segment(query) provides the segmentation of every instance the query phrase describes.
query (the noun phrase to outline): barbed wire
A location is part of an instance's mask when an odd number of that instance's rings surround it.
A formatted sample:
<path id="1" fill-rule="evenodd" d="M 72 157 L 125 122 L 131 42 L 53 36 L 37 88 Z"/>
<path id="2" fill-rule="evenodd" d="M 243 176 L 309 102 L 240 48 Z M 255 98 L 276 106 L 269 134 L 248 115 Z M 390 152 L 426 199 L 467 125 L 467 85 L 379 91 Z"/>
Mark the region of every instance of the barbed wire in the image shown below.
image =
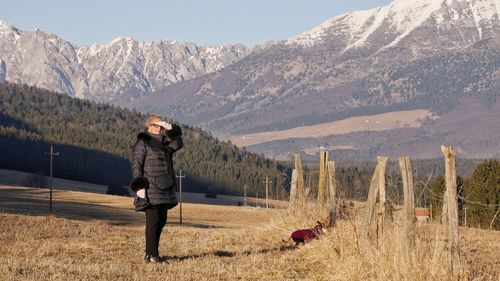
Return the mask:
<path id="1" fill-rule="evenodd" d="M 474 201 L 457 194 L 457 199 L 463 200 L 462 201 L 462 202 L 473 205 L 477 205 L 481 207 L 488 208 L 500 208 L 500 204 L 488 204 L 476 201 Z M 423 188 L 428 191 L 427 196 L 431 199 L 439 202 L 442 204 L 444 203 L 443 196 L 435 193 L 435 192 L 430 189 L 425 185 L 423 185 Z M 396 200 L 394 200 L 388 195 L 386 195 L 387 200 L 394 204 Z"/>
<path id="2" fill-rule="evenodd" d="M 468 203 L 477 205 L 489 208 L 500 208 L 500 204 L 487 204 L 476 201 L 470 200 L 463 197 L 459 195 L 456 196 L 464 201 Z"/>
<path id="3" fill-rule="evenodd" d="M 476 201 L 474 201 L 457 194 L 457 199 L 459 199 L 463 201 L 463 202 L 471 205 L 475 205 L 486 208 L 500 208 L 500 204 L 488 204 Z M 443 196 L 438 194 L 437 194 L 429 188 L 427 184 L 422 184 L 420 185 L 424 188 L 423 189 L 428 191 L 427 196 L 432 199 L 441 203 L 441 204 L 444 203 Z M 304 173 L 304 177 L 307 174 L 311 176 L 318 174 L 319 174 L 319 171 L 308 171 L 310 172 Z M 397 200 L 393 200 L 389 195 L 390 194 L 386 194 L 386 199 L 392 203 L 394 205 Z M 459 191 L 460 193 L 463 189 L 463 185 L 459 185 Z M 398 186 L 396 185 L 394 184 L 394 186 Z"/>
<path id="4" fill-rule="evenodd" d="M 462 196 L 458 194 L 457 193 L 457 198 L 462 200 L 464 202 L 469 204 L 481 206 L 487 208 L 500 208 L 500 204 L 487 204 L 476 201 L 471 200 Z M 444 203 L 444 202 L 441 195 L 437 194 L 426 186 L 424 186 L 424 189 L 427 189 L 429 193 L 428 192 L 428 196 L 434 200 Z"/>

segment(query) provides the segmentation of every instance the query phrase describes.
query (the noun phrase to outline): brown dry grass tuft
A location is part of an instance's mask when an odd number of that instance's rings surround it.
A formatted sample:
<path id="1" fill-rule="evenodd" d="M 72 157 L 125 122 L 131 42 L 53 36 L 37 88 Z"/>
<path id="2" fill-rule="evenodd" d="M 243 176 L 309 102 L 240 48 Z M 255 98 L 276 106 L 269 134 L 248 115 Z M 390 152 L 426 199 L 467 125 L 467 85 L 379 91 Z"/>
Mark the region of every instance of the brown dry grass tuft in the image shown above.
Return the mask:
<path id="1" fill-rule="evenodd" d="M 297 248 L 281 242 L 295 229 L 311 227 L 324 216 L 310 203 L 297 213 L 274 209 L 270 210 L 225 206 L 210 206 L 186 204 L 186 221 L 189 226 L 168 225 L 162 237 L 160 252 L 169 261 L 161 266 L 142 263 L 144 243 L 143 225 L 137 223 L 137 218 L 130 215 L 126 209 L 118 208 L 120 200 L 128 208 L 131 199 L 101 195 L 93 195 L 92 202 L 112 202 L 114 214 L 108 219 L 109 213 L 103 212 L 100 218 L 96 221 L 96 208 L 87 201 L 76 209 L 67 208 L 62 216 L 45 215 L 37 216 L 20 207 L 14 212 L 11 208 L 2 213 L 5 201 L 0 201 L 0 273 L 2 280 L 447 280 L 445 241 L 439 228 L 431 225 L 420 227 L 415 255 L 412 263 L 405 262 L 405 251 L 403 237 L 397 225 L 389 225 L 382 240 L 378 243 L 359 238 L 357 219 L 339 221 L 336 227 L 317 240 Z M 498 280 L 500 275 L 499 264 L 499 231 L 464 230 L 462 249 L 467 266 L 463 274 L 463 280 Z M 9 197 L 10 202 L 23 202 L 21 198 Z M 107 205 L 101 203 L 94 203 L 99 210 Z M 116 218 L 121 214 L 125 218 L 116 224 Z M 23 188 L 22 196 L 27 197 L 27 192 Z M 0 188 L 0 197 L 5 196 Z"/>
<path id="2" fill-rule="evenodd" d="M 383 234 L 379 239 L 367 239 L 360 235 L 361 216 L 362 210 L 355 210 L 351 211 L 352 217 L 342 220 L 338 220 L 336 225 L 323 235 L 321 239 L 306 245 L 297 250 L 297 254 L 308 257 L 307 261 L 295 269 L 297 276 L 309 280 L 452 280 L 447 264 L 447 232 L 442 226 L 431 224 L 417 224 L 417 238 L 415 247 L 412 253 L 408 250 L 405 240 L 405 236 L 400 222 L 387 222 Z M 500 232 L 475 229 L 468 229 L 462 228 L 460 232 L 461 238 L 461 258 L 463 266 L 460 280 L 500 280 Z M 311 203 L 307 203 L 294 212 L 290 212 L 279 219 L 275 218 L 273 228 L 284 229 L 291 224 L 302 229 L 305 222 L 310 222 L 309 228 L 312 223 L 325 217 L 326 213 Z"/>

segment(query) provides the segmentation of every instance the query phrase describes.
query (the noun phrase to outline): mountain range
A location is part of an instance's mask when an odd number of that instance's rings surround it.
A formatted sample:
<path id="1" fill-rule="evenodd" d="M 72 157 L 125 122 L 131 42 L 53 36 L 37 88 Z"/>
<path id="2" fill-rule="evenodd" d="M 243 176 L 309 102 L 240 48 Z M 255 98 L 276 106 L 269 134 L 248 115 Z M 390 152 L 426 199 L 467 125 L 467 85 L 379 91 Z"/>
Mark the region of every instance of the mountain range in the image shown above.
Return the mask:
<path id="1" fill-rule="evenodd" d="M 493 121 L 500 116 L 498 96 L 500 92 L 500 4 L 498 0 L 396 0 L 386 6 L 364 11 L 355 11 L 335 17 L 306 32 L 285 40 L 271 42 L 249 49 L 241 45 L 203 48 L 167 41 L 156 43 L 141 43 L 129 38 L 120 38 L 109 44 L 78 48 L 52 35 L 40 31 L 22 32 L 4 23 L 0 27 L 0 80 L 33 84 L 80 97 L 110 102 L 148 112 L 154 112 L 205 128 L 239 145 L 260 133 L 268 137 L 248 145 L 250 150 L 284 156 L 298 150 L 309 152 L 328 147 L 349 159 L 370 158 L 380 153 L 392 155 L 407 154 L 417 157 L 439 157 L 439 143 L 454 145 L 467 157 L 488 157 L 500 155 L 500 127 Z M 341 121 L 351 130 L 332 131 L 320 136 L 310 132 L 318 125 L 338 127 Z M 172 62 L 172 57 L 181 57 L 173 69 L 164 67 Z M 391 112 L 396 116 L 389 120 L 377 118 Z M 216 54 L 210 64 L 207 53 Z M 23 60 L 27 53 L 37 59 Z M 290 135 L 284 133 L 294 128 L 298 130 Z M 365 121 L 360 124 L 353 121 L 355 117 Z M 377 127 L 391 121 L 392 126 Z M 472 138 L 468 127 L 477 134 Z M 152 61 L 166 63 L 153 66 Z M 147 59 L 157 53 L 154 60 Z M 170 44 L 178 47 L 169 50 Z"/>
<path id="2" fill-rule="evenodd" d="M 174 84 L 143 99 L 134 101 L 131 106 L 147 111 L 159 112 L 206 128 L 230 139 L 237 145 L 243 144 L 257 133 L 283 135 L 286 130 L 299 127 L 298 133 L 282 137 L 268 137 L 261 142 L 250 144 L 249 149 L 272 155 L 286 155 L 293 151 L 316 151 L 322 148 L 330 148 L 350 159 L 369 158 L 381 153 L 393 156 L 408 154 L 415 157 L 440 157 L 439 143 L 456 145 L 460 152 L 468 157 L 490 157 L 500 155 L 500 135 L 496 133 L 472 137 L 466 129 L 470 124 L 484 132 L 500 131 L 498 125 L 489 121 L 500 116 L 497 98 L 500 92 L 500 26 L 499 15 L 500 5 L 499 1 L 431 0 L 406 1 L 396 0 L 387 6 L 365 11 L 356 11 L 335 17 L 313 29 L 286 40 L 278 41 L 255 48 L 249 55 L 217 72 L 191 80 Z M 313 137 L 309 129 L 316 125 L 345 121 L 362 115 L 366 122 L 373 121 L 369 127 L 356 124 L 346 125 L 354 128 L 349 132 L 331 132 L 330 136 Z M 382 131 L 377 129 L 378 115 L 394 111 L 402 122 Z M 473 120 L 461 118 L 451 120 L 448 116 L 458 110 L 462 112 L 458 116 L 474 116 Z M 413 114 L 416 110 L 429 110 L 420 116 L 406 122 L 408 114 Z M 446 134 L 436 131 L 447 123 Z M 485 115 L 473 114 L 477 109 Z M 408 129 L 408 122 L 417 124 Z M 380 137 L 389 135 L 393 138 Z"/>
<path id="3" fill-rule="evenodd" d="M 109 102 L 115 98 L 126 96 L 130 100 L 177 82 L 198 77 L 205 74 L 217 71 L 245 56 L 250 50 L 241 44 L 234 45 L 198 46 L 193 43 L 182 43 L 172 40 L 153 42 L 139 42 L 131 38 L 120 37 L 107 44 L 79 47 L 54 35 L 38 30 L 32 31 L 22 31 L 3 21 L 0 21 L 0 82 L 5 81 L 34 85 L 80 98 Z"/>

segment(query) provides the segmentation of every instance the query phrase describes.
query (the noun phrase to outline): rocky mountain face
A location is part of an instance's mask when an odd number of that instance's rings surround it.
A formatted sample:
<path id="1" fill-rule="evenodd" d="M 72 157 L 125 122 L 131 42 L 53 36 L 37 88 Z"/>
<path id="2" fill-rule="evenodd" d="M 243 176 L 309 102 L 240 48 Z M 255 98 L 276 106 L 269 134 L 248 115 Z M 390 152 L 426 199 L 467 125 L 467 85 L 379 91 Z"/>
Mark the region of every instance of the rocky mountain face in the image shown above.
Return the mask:
<path id="1" fill-rule="evenodd" d="M 242 45 L 198 46 L 192 43 L 183 44 L 175 41 L 165 41 L 144 43 L 136 41 L 130 38 L 119 38 L 105 45 L 94 45 L 83 47 L 78 47 L 54 35 L 37 30 L 33 31 L 21 31 L 7 23 L 0 21 L 0 82 L 5 80 L 16 83 L 24 83 L 68 94 L 75 97 L 104 101 L 110 101 L 114 99 L 129 100 L 152 92 L 177 82 L 198 77 L 205 74 L 217 71 L 249 54 L 249 49 Z"/>
<path id="2" fill-rule="evenodd" d="M 451 108 L 446 102 L 456 103 L 456 97 L 463 95 L 495 96 L 491 86 L 499 79 L 500 51 L 500 23 L 498 13 L 500 5 L 497 0 L 472 1 L 468 0 L 397 0 L 388 6 L 366 11 L 358 11 L 336 17 L 307 32 L 290 39 L 258 47 L 250 55 L 218 72 L 191 81 L 175 84 L 148 98 L 133 104 L 140 109 L 161 112 L 189 123 L 200 125 L 217 132 L 231 134 L 280 129 L 335 120 L 355 115 L 418 107 L 431 108 L 441 113 Z"/>
<path id="3" fill-rule="evenodd" d="M 500 93 L 500 2 L 496 0 L 396 0 L 387 6 L 365 11 L 356 11 L 333 18 L 313 29 L 286 40 L 274 42 L 255 48 L 250 55 L 218 72 L 192 80 L 174 84 L 144 99 L 136 101 L 131 105 L 145 111 L 159 112 L 188 123 L 198 125 L 222 135 L 243 135 L 249 133 L 278 130 L 344 119 L 349 117 L 412 109 L 428 109 L 440 116 L 448 115 L 469 97 L 477 98 L 484 104 L 494 105 Z M 366 149 L 377 152 L 377 143 L 370 143 Z M 270 154 L 269 146 L 260 145 L 266 153 Z M 279 145 L 283 148 L 288 144 L 282 141 Z"/>

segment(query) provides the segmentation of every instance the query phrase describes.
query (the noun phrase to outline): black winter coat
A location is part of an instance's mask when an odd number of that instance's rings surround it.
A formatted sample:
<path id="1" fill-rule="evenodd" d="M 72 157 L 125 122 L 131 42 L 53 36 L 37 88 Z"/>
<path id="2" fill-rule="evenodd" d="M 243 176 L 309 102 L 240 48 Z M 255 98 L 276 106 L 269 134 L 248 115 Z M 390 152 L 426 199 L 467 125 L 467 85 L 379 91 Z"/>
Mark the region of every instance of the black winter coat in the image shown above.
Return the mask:
<path id="1" fill-rule="evenodd" d="M 166 132 L 170 139 L 168 142 L 164 136 L 153 135 L 147 132 L 143 132 L 138 134 L 136 142 L 133 149 L 131 164 L 132 176 L 131 190 L 137 191 L 142 188 L 146 188 L 146 193 L 149 200 L 152 205 L 169 204 L 176 204 L 177 200 L 175 193 L 175 172 L 173 167 L 172 158 L 174 153 L 183 147 L 182 134 L 179 126 L 174 125 L 173 129 Z M 165 173 L 169 175 L 171 180 L 172 186 L 158 186 L 157 179 L 161 176 L 165 176 Z"/>

